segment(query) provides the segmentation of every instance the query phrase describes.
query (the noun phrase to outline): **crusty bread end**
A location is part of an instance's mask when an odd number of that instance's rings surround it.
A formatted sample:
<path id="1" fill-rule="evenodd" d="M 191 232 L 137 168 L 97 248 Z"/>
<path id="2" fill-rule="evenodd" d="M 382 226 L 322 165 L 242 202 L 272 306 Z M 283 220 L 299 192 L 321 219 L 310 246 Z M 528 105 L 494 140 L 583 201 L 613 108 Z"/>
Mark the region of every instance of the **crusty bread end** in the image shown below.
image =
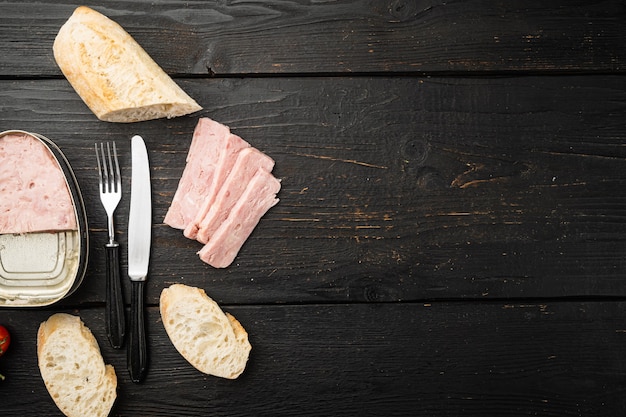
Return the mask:
<path id="1" fill-rule="evenodd" d="M 53 51 L 56 62 L 67 79 L 86 104 L 99 119 L 111 122 L 134 122 L 162 118 L 170 118 L 192 113 L 201 110 L 200 106 L 179 87 L 120 25 L 98 12 L 85 6 L 79 6 L 58 32 L 53 45 Z"/>
<path id="2" fill-rule="evenodd" d="M 190 364 L 203 373 L 230 379 L 235 379 L 244 371 L 251 349 L 247 333 L 241 324 L 231 315 L 222 311 L 218 304 L 207 295 L 204 290 L 180 284 L 175 284 L 162 291 L 160 299 L 160 310 L 164 327 L 170 339 L 177 350 Z"/>
<path id="3" fill-rule="evenodd" d="M 105 365 L 96 340 L 91 332 L 77 316 L 63 313 L 56 313 L 40 325 L 37 336 L 37 346 L 38 364 L 43 381 L 50 395 L 59 409 L 68 417 L 88 416 L 103 417 L 108 416 L 116 398 L 117 380 L 114 368 L 110 365 Z"/>

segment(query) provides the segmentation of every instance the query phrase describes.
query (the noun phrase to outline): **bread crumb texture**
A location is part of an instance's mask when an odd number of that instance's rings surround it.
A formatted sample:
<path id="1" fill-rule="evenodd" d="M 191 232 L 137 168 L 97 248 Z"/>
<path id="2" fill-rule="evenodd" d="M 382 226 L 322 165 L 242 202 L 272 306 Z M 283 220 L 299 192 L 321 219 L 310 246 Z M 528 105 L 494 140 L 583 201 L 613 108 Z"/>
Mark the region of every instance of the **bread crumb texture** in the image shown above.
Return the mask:
<path id="1" fill-rule="evenodd" d="M 108 416 L 116 398 L 117 380 L 114 368 L 110 365 L 105 365 L 96 340 L 91 332 L 77 316 L 63 313 L 53 315 L 40 325 L 37 338 L 37 344 L 38 364 L 43 381 L 50 395 L 59 409 L 68 417 L 79 416 Z"/>
<path id="2" fill-rule="evenodd" d="M 243 372 L 247 363 L 251 349 L 247 333 L 241 324 L 231 315 L 222 311 L 218 304 L 207 295 L 204 290 L 180 284 L 175 284 L 162 291 L 160 299 L 160 311 L 166 332 L 174 346 L 179 352 L 190 364 L 203 373 L 230 379 L 235 379 Z"/>

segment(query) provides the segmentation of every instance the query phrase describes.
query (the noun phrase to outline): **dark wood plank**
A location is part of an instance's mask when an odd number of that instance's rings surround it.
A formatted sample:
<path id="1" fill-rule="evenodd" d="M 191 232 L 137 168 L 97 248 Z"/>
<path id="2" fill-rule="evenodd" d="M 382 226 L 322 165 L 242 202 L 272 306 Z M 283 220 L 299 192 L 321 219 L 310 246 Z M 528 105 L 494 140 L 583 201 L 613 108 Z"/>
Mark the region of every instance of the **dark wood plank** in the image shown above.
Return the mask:
<path id="1" fill-rule="evenodd" d="M 77 293 L 53 306 L 38 309 L 0 308 L 0 322 L 13 332 L 13 347 L 0 361 L 0 404 L 5 415 L 61 415 L 46 392 L 37 367 L 35 338 L 39 323 L 58 310 L 80 315 L 99 340 L 105 360 L 116 367 L 120 394 L 111 416 L 283 415 L 574 416 L 626 415 L 626 371 L 624 259 L 626 190 L 625 60 L 626 6 L 620 1 L 437 1 L 371 0 L 225 2 L 220 0 L 151 2 L 131 1 L 73 3 L 30 0 L 0 4 L 0 129 L 22 129 L 45 134 L 63 149 L 76 172 L 87 206 L 91 244 L 88 272 Z M 195 124 L 201 115 L 223 122 L 276 160 L 275 174 L 282 180 L 281 201 L 261 222 L 230 269 L 216 270 L 200 262 L 195 253 L 201 246 L 161 223 L 177 185 Z M 60 26 L 80 3 L 92 6 L 122 24 L 206 110 L 192 116 L 127 125 L 98 122 L 63 78 L 52 57 L 52 43 Z M 105 216 L 97 194 L 93 143 L 115 139 L 121 152 L 125 195 L 116 215 L 125 273 L 130 174 L 129 138 L 137 132 L 146 138 L 152 162 L 154 239 L 147 296 L 150 367 L 145 384 L 130 383 L 124 352 L 110 348 L 103 326 Z M 227 381 L 198 373 L 176 352 L 164 332 L 157 309 L 160 290 L 176 281 L 200 287 L 240 320 L 249 333 L 253 348 L 248 368 L 239 380 Z"/>
<path id="2" fill-rule="evenodd" d="M 418 415 L 441 416 L 518 416 L 523 415 L 596 416 L 623 415 L 626 411 L 624 372 L 626 349 L 623 314 L 625 303 L 562 302 L 542 304 L 479 303 L 311 305 L 307 306 L 224 306 L 247 328 L 253 348 L 247 368 L 239 380 L 229 381 L 201 374 L 184 361 L 169 342 L 154 308 L 148 314 L 151 365 L 145 383 L 138 385 L 131 383 L 125 367 L 125 352 L 110 348 L 103 330 L 103 310 L 87 309 L 70 312 L 81 316 L 99 341 L 105 360 L 116 368 L 119 382 L 119 397 L 112 416 L 278 415 L 395 416 Z M 38 323 L 53 312 L 44 310 L 1 310 L 0 321 L 10 327 L 14 335 L 13 348 L 0 361 L 0 369 L 8 378 L 0 384 L 0 398 L 4 414 L 21 416 L 60 415 L 46 392 L 37 368 L 35 338 Z"/>
<path id="3" fill-rule="evenodd" d="M 98 122 L 64 81 L 0 82 L 3 120 L 0 129 L 19 128 L 45 134 L 59 144 L 74 167 L 86 201 L 93 246 L 87 280 L 73 302 L 101 301 L 104 287 L 102 247 L 105 237 L 105 216 L 98 197 L 93 151 L 93 141 L 117 139 L 120 148 L 126 192 L 118 211 L 119 241 L 125 246 L 129 198 L 130 164 L 128 137 L 140 132 L 147 141 L 153 168 L 154 234 L 149 302 L 154 303 L 163 284 L 182 281 L 203 287 L 212 287 L 219 301 L 231 304 L 284 302 L 421 300 L 443 298 L 539 297 L 623 295 L 626 186 L 623 111 L 626 104 L 626 81 L 621 76 L 543 78 L 336 78 L 188 81 L 182 85 L 210 109 L 189 117 L 125 125 Z M 161 223 L 179 180 L 197 117 L 204 115 L 218 120 L 277 160 L 275 174 L 282 179 L 281 202 L 265 216 L 230 269 L 216 270 L 200 262 L 195 253 L 201 246 Z"/>
<path id="4" fill-rule="evenodd" d="M 251 3 L 214 1 L 192 2 L 182 1 L 152 2 L 120 1 L 106 3 L 89 1 L 79 3 L 31 1 L 0 3 L 0 52 L 0 76 L 60 76 L 52 55 L 52 43 L 57 32 L 76 6 L 83 4 L 91 6 L 109 16 L 126 28 L 168 73 L 198 75 L 385 72 L 491 72 L 514 71 L 550 72 L 576 71 L 624 72 L 626 56 L 623 37 L 626 32 L 626 10 L 622 1 L 512 1 L 496 3 L 483 0 L 456 2 L 388 0 L 383 1 L 353 0 L 314 2 L 268 0 Z"/>

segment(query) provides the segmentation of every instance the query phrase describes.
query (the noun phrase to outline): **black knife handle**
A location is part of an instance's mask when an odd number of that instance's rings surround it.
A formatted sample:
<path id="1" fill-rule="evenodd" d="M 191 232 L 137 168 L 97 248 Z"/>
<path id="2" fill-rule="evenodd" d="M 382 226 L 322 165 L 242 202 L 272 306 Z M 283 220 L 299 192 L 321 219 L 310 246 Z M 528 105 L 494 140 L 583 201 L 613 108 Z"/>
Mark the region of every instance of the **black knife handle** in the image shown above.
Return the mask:
<path id="1" fill-rule="evenodd" d="M 106 316 L 107 334 L 112 347 L 117 349 L 121 348 L 124 342 L 125 332 L 125 325 L 124 304 L 120 278 L 119 245 L 116 241 L 105 245 L 106 259 Z"/>
<path id="2" fill-rule="evenodd" d="M 127 351 L 127 364 L 131 379 L 135 383 L 141 382 L 144 378 L 147 367 L 147 354 L 144 315 L 144 281 L 131 281 L 131 300 L 130 323 L 129 335 Z"/>

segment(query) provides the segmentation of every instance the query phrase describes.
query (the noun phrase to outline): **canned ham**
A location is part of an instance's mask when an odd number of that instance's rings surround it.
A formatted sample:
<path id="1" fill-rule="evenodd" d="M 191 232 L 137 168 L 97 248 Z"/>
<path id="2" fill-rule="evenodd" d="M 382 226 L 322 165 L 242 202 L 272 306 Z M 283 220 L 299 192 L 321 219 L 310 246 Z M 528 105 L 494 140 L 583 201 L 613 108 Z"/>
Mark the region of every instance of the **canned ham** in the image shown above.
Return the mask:
<path id="1" fill-rule="evenodd" d="M 75 209 L 65 176 L 57 161 L 48 148 L 38 139 L 26 133 L 15 132 L 0 136 L 0 206 L 0 234 L 12 233 L 16 234 L 49 231 L 77 230 Z"/>

